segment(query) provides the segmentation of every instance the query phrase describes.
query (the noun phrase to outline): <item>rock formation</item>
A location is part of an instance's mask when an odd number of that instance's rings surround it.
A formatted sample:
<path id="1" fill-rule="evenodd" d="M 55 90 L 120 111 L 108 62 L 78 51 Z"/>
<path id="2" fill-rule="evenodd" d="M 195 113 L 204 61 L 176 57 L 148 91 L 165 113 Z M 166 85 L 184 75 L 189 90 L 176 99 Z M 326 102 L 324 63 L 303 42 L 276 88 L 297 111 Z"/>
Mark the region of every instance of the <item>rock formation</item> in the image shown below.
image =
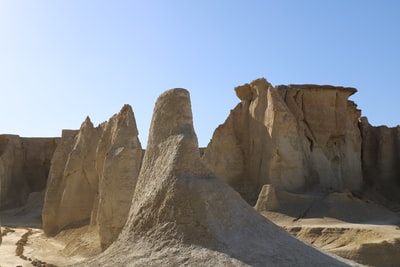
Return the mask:
<path id="1" fill-rule="evenodd" d="M 0 135 L 0 209 L 15 207 L 24 205 L 30 193 L 44 191 L 50 166 L 50 162 L 59 138 L 22 138 L 16 135 Z"/>
<path id="2" fill-rule="evenodd" d="M 374 127 L 369 124 L 367 118 L 363 117 L 360 121 L 360 126 L 362 137 L 362 160 L 363 176 L 367 185 L 373 188 L 389 199 L 400 202 L 400 136 L 400 126 L 391 128 L 384 126 Z"/>
<path id="3" fill-rule="evenodd" d="M 317 186 L 339 190 L 347 189 L 360 191 L 362 183 L 361 158 L 361 139 L 358 124 L 360 113 L 355 104 L 347 98 L 357 91 L 353 88 L 348 88 L 329 86 L 307 85 L 272 86 L 264 79 L 259 79 L 249 83 L 235 88 L 236 94 L 242 101 L 231 112 L 226 121 L 215 130 L 211 141 L 204 154 L 203 159 L 209 168 L 241 194 L 249 203 L 255 203 L 262 186 L 266 184 L 272 184 L 279 188 L 291 191 L 299 191 Z"/>
<path id="4" fill-rule="evenodd" d="M 97 148 L 97 170 L 99 177 L 99 198 L 97 210 L 96 221 L 99 227 L 101 245 L 104 248 L 108 247 L 117 237 L 122 229 L 127 219 L 141 165 L 142 155 L 142 150 L 137 131 L 134 115 L 130 106 L 125 105 L 119 114 L 112 117 L 104 127 L 103 133 Z"/>
<path id="5" fill-rule="evenodd" d="M 400 266 L 400 256 L 398 252 L 400 241 L 400 232 L 398 227 L 400 216 L 382 206 L 367 199 L 360 199 L 348 191 L 340 193 L 336 192 L 314 192 L 306 194 L 295 194 L 280 190 L 271 185 L 264 185 L 255 207 L 260 213 L 298 238 L 324 250 L 368 266 Z"/>
<path id="6" fill-rule="evenodd" d="M 98 182 L 97 174 L 95 168 L 96 145 L 99 138 L 98 130 L 94 128 L 88 117 L 78 132 L 74 131 L 63 131 L 62 140 L 56 151 L 52 161 L 48 182 L 42 216 L 43 220 L 43 228 L 47 236 L 52 236 L 58 233 L 62 229 L 81 226 L 89 223 L 94 201 L 97 191 L 96 183 Z"/>
<path id="7" fill-rule="evenodd" d="M 136 187 L 128 220 L 118 239 L 103 254 L 79 265 L 84 266 L 101 262 L 101 266 L 192 265 L 266 266 L 344 266 L 347 265 L 295 239 L 260 215 L 250 206 L 232 189 L 205 167 L 200 158 L 197 140 L 193 128 L 189 93 L 183 89 L 172 89 L 159 96 L 155 107 L 146 151 Z"/>
<path id="8" fill-rule="evenodd" d="M 99 227 L 100 240 L 103 248 L 111 244 L 118 235 L 126 221 L 141 162 L 142 152 L 133 112 L 130 106 L 126 105 L 122 109 L 119 114 L 114 115 L 110 120 L 95 128 L 88 117 L 77 132 L 69 130 L 63 131 L 61 142 L 56 151 L 52 161 L 43 211 L 43 227 L 46 235 L 53 236 L 63 229 L 85 225 L 90 223 Z"/>

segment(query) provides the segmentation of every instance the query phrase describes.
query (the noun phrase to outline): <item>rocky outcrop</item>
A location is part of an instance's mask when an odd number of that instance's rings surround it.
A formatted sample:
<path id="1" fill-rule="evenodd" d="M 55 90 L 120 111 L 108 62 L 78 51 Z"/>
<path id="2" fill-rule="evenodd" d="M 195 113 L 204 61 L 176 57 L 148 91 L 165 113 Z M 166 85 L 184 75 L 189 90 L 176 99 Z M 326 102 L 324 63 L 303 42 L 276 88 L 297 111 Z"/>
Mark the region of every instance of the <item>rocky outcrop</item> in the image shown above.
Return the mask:
<path id="1" fill-rule="evenodd" d="M 99 198 L 96 217 L 96 222 L 99 227 L 100 239 L 101 245 L 103 249 L 107 247 L 116 239 L 126 222 L 141 165 L 142 155 L 142 150 L 137 131 L 134 115 L 130 106 L 126 105 L 122 108 L 121 113 L 112 117 L 104 127 L 103 133 L 97 148 L 97 159 L 96 161 L 99 180 L 98 194 Z"/>
<path id="2" fill-rule="evenodd" d="M 317 247 L 340 256 L 368 266 L 400 266 L 400 256 L 398 252 L 400 241 L 400 231 L 398 231 L 399 215 L 372 201 L 357 194 L 355 195 L 350 192 L 309 192 L 305 194 L 296 194 L 277 189 L 271 185 L 264 185 L 257 202 L 255 209 L 296 237 Z"/>
<path id="3" fill-rule="evenodd" d="M 51 159 L 58 142 L 59 138 L 22 138 L 16 135 L 0 135 L 0 209 L 15 207 L 21 206 L 25 204 L 30 193 L 35 192 L 39 192 L 45 189 L 47 178 L 49 172 Z"/>
<path id="4" fill-rule="evenodd" d="M 272 184 L 279 188 L 291 191 L 298 191 L 317 186 L 339 190 L 347 189 L 354 190 L 360 190 L 362 182 L 361 159 L 361 139 L 358 123 L 360 112 L 354 103 L 348 100 L 349 96 L 357 91 L 353 88 L 312 85 L 294 85 L 274 87 L 264 79 L 258 79 L 249 84 L 235 88 L 236 94 L 242 101 L 231 112 L 225 123 L 219 126 L 214 133 L 212 139 L 203 156 L 203 160 L 212 171 L 222 178 L 251 203 L 255 203 L 262 186 L 266 184 Z"/>
<path id="5" fill-rule="evenodd" d="M 81 226 L 89 223 L 90 217 L 97 191 L 97 184 L 98 180 L 95 168 L 96 145 L 99 138 L 98 129 L 95 129 L 88 117 L 81 127 L 79 131 L 63 131 L 62 140 L 56 151 L 52 162 L 45 199 L 42 216 L 43 220 L 43 229 L 47 235 L 52 236 L 56 234 L 62 229 Z"/>
<path id="6" fill-rule="evenodd" d="M 101 262 L 102 266 L 136 266 L 159 265 L 175 266 L 179 265 L 236 266 L 327 266 L 345 266 L 345 264 L 293 238 L 264 218 L 250 206 L 232 189 L 205 167 L 200 158 L 197 140 L 193 128 L 189 93 L 183 89 L 173 89 L 162 94 L 156 102 L 145 156 L 136 187 L 128 220 L 117 241 L 112 244 L 103 254 L 79 265 L 84 266 Z"/>
<path id="7" fill-rule="evenodd" d="M 130 106 L 126 105 L 122 110 L 108 121 L 95 128 L 88 117 L 78 131 L 63 131 L 61 142 L 56 151 L 52 161 L 43 211 L 43 227 L 46 235 L 53 236 L 63 229 L 90 224 L 99 226 L 100 240 L 104 249 L 117 237 L 125 222 L 127 217 L 141 162 L 142 152 L 133 112 Z"/>
<path id="8" fill-rule="evenodd" d="M 364 179 L 367 185 L 391 200 L 394 200 L 400 202 L 400 146 L 400 126 L 391 128 L 384 126 L 374 127 L 370 125 L 366 117 L 360 119 L 360 127 L 362 135 L 362 166 Z"/>

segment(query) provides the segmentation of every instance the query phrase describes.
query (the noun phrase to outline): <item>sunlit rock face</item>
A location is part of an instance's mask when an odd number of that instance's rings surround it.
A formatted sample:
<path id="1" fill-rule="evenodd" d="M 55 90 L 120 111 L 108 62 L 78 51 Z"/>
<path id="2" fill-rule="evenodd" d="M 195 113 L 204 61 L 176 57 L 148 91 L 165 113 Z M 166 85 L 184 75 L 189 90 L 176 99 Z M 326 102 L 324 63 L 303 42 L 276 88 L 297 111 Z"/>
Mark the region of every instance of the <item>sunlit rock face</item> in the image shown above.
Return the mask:
<path id="1" fill-rule="evenodd" d="M 361 138 L 358 122 L 360 112 L 354 103 L 347 99 L 357 91 L 353 88 L 313 85 L 298 85 L 278 86 L 274 87 L 264 79 L 259 79 L 234 89 L 241 102 L 231 112 L 226 121 L 215 130 L 212 139 L 204 153 L 203 159 L 209 168 L 228 183 L 248 201 L 254 204 L 263 185 L 272 184 L 276 187 L 291 191 L 297 191 L 317 186 L 338 190 L 346 189 L 359 190 L 362 184 L 361 157 Z"/>
<path id="2" fill-rule="evenodd" d="M 106 251 L 95 258 L 82 262 L 77 266 L 90 266 L 99 263 L 103 266 L 155 266 L 162 265 L 179 266 L 183 265 L 194 266 L 202 265 L 211 266 L 319 266 L 323 265 L 336 266 L 347 266 L 347 265 L 297 240 L 262 216 L 242 199 L 239 194 L 211 172 L 201 160 L 196 136 L 193 126 L 189 92 L 183 89 L 172 89 L 162 94 L 158 99 L 155 106 L 146 151 L 136 187 L 128 220 L 118 238 Z"/>
<path id="3" fill-rule="evenodd" d="M 64 229 L 90 224 L 98 226 L 101 244 L 104 249 L 111 244 L 117 236 L 125 223 L 128 214 L 140 167 L 142 156 L 142 151 L 132 107 L 125 105 L 119 113 L 115 115 L 108 121 L 95 128 L 89 118 L 84 121 L 79 131 L 65 130 L 52 160 L 42 216 L 44 232 L 51 237 Z"/>

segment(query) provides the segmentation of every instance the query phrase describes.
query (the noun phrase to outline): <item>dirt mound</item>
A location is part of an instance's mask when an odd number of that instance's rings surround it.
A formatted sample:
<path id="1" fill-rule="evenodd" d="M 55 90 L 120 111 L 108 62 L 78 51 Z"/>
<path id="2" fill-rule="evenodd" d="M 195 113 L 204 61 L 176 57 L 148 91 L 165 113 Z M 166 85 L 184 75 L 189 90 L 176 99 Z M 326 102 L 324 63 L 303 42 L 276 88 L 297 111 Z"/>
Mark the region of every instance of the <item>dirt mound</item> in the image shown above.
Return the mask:
<path id="1" fill-rule="evenodd" d="M 183 89 L 173 89 L 162 94 L 157 101 L 154 111 L 147 148 L 138 180 L 128 220 L 117 241 L 98 257 L 82 263 L 78 266 L 106 266 L 183 265 L 278 266 L 347 266 L 345 263 L 297 240 L 259 214 L 241 198 L 239 194 L 210 172 L 203 164 L 200 158 L 197 140 L 193 127 L 189 93 Z"/>

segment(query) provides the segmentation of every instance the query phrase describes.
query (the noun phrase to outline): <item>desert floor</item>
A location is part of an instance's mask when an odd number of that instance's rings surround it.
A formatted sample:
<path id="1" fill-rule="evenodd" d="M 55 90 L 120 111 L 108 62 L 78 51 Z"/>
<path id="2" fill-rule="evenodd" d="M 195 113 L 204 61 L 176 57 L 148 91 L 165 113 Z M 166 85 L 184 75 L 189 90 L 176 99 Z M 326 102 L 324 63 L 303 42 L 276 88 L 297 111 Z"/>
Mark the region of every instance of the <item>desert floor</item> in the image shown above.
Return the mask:
<path id="1" fill-rule="evenodd" d="M 276 211 L 260 211 L 264 216 L 298 238 L 328 252 L 333 253 L 356 262 L 370 266 L 400 266 L 400 217 L 399 212 L 390 211 L 382 205 L 372 204 L 345 194 L 334 194 L 319 200 L 317 205 L 313 205 L 307 209 L 307 213 L 300 217 L 293 214 L 305 208 L 302 201 L 295 197 L 290 201 L 280 199 L 281 207 Z M 33 262 L 42 263 L 35 266 L 64 266 L 75 263 L 100 253 L 99 240 L 95 229 L 88 226 L 77 229 L 63 231 L 54 238 L 49 238 L 44 235 L 41 228 L 40 209 L 37 205 L 4 211 L 0 212 L 3 238 L 0 248 L 0 267 L 15 266 L 33 266 Z M 18 241 L 22 245 L 23 251 L 17 246 Z"/>

